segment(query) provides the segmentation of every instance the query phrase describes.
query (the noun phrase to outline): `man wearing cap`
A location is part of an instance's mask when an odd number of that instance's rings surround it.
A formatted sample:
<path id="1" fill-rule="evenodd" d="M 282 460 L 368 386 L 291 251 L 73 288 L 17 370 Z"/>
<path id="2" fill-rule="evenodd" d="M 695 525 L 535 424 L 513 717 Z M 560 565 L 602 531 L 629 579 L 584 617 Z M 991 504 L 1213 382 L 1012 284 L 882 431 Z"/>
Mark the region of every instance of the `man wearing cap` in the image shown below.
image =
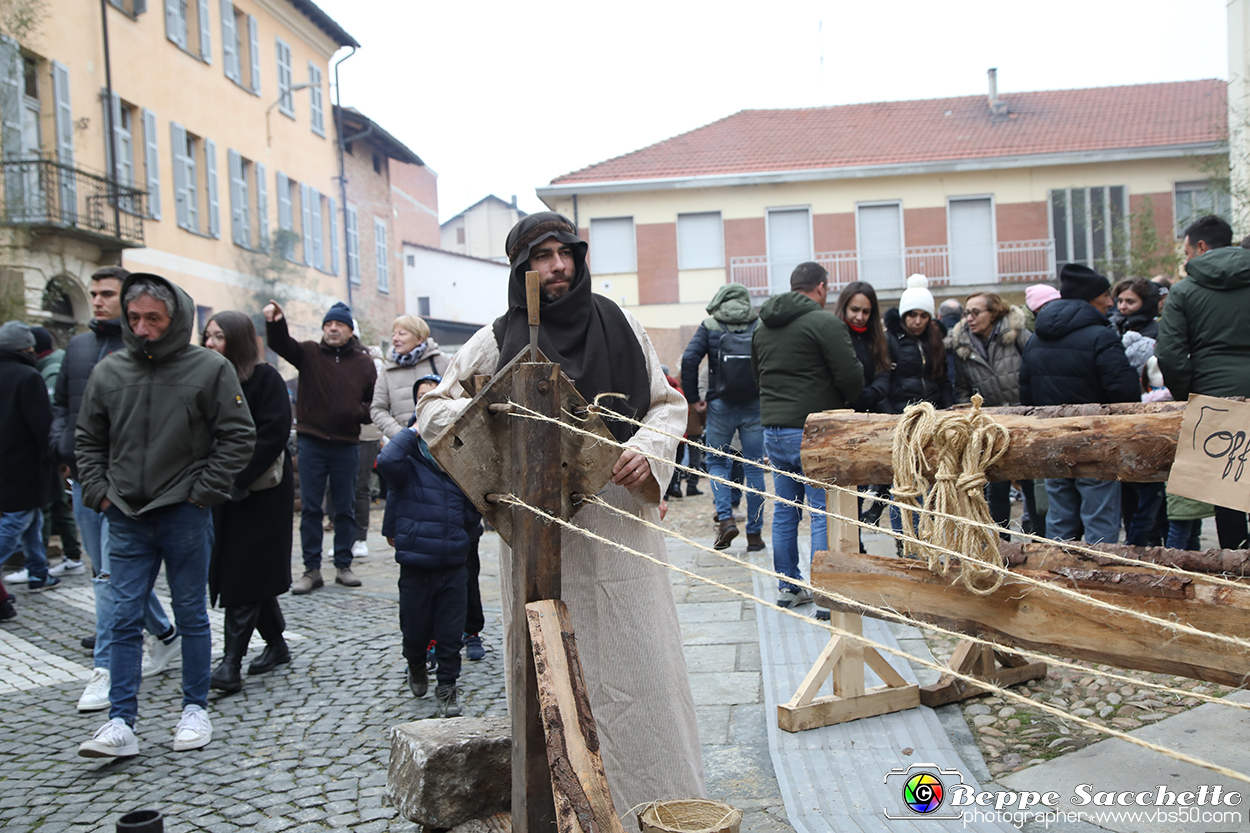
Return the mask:
<path id="1" fill-rule="evenodd" d="M 35 339 L 28 324 L 10 320 L 0 327 L 0 390 L 5 392 L 0 399 L 0 460 L 4 461 L 5 477 L 0 479 L 0 553 L 7 556 L 20 545 L 25 552 L 28 590 L 36 592 L 58 586 L 59 578 L 48 574 L 46 551 L 42 535 L 42 507 L 50 502 L 57 485 L 48 441 L 52 420 L 51 408 L 44 380 L 36 368 Z"/>
<path id="2" fill-rule="evenodd" d="M 506 314 L 468 339 L 445 371 L 442 383 L 416 405 L 420 434 L 428 443 L 465 411 L 470 402 L 465 386 L 478 374 L 492 375 L 528 347 L 525 272 L 538 271 L 541 288 L 540 350 L 568 376 L 585 399 L 592 402 L 601 392 L 618 394 L 603 405 L 645 426 L 605 418 L 608 429 L 624 448 L 599 499 L 625 514 L 591 503 L 574 516 L 574 524 L 638 551 L 666 560 L 664 535 L 639 523 L 639 519 L 658 525 L 660 496 L 669 481 L 677 443 L 685 429 L 688 408 L 682 395 L 667 384 L 657 355 L 640 323 L 605 297 L 592 292 L 586 245 L 569 219 L 552 211 L 524 217 L 510 232 L 505 243 L 511 267 Z M 668 797 L 703 797 L 705 790 L 698 730 L 668 571 L 661 566 L 566 529 L 560 534 L 563 559 L 561 597 L 570 610 L 608 782 L 618 816 L 643 803 Z M 511 556 L 504 546 L 500 559 L 504 623 L 511 623 Z M 507 633 L 508 640 L 529 638 L 526 634 Z"/>
<path id="3" fill-rule="evenodd" d="M 1110 325 L 1106 315 L 1112 305 L 1109 280 L 1084 265 L 1065 263 L 1060 274 L 1060 299 L 1045 303 L 1037 314 L 1035 336 L 1025 347 L 1020 374 L 1020 398 L 1023 405 L 1103 404 L 1140 401 L 1140 381 L 1130 365 L 1117 332 Z M 1045 481 L 1049 505 L 1046 516 L 1046 533 L 1055 540 L 1076 540 L 1083 526 L 1087 543 L 1117 543 L 1120 525 L 1120 483 L 1082 478 L 1055 478 Z"/>
<path id="4" fill-rule="evenodd" d="M 160 567 L 164 566 L 182 652 L 182 716 L 173 733 L 173 751 L 201 748 L 212 740 L 212 726 L 206 709 L 210 680 L 211 635 L 205 603 L 210 555 L 211 507 L 228 501 L 234 479 L 251 460 L 256 431 L 233 365 L 217 353 L 191 343 L 197 310 L 189 294 L 168 280 L 155 274 L 132 273 L 121 283 L 123 348 L 97 363 L 84 391 L 75 432 L 75 451 L 84 505 L 107 516 L 111 591 L 115 602 L 110 657 L 109 720 L 78 748 L 81 757 L 126 757 L 139 752 L 135 731 L 141 675 L 142 633 L 148 601 Z"/>
<path id="5" fill-rule="evenodd" d="M 1172 287 L 1160 321 L 1155 353 L 1166 384 L 1177 401 L 1186 401 L 1190 393 L 1219 397 L 1250 396 L 1250 268 L 1250 250 L 1233 246 L 1230 224 L 1218 217 L 1210 214 L 1193 222 L 1186 230 L 1184 241 L 1187 278 Z M 1220 548 L 1238 549 L 1247 547 L 1250 536 L 1246 512 L 1217 505 L 1215 512 Z"/>
<path id="6" fill-rule="evenodd" d="M 370 409 L 376 377 L 375 364 L 354 334 L 351 309 L 342 302 L 333 304 L 322 321 L 322 338 L 319 342 L 292 340 L 281 306 L 273 299 L 263 308 L 268 346 L 300 372 L 295 414 L 299 462 L 301 509 L 300 534 L 305 573 L 291 588 L 294 595 L 306 594 L 322 586 L 323 504 L 328 479 L 333 510 L 334 536 L 333 558 L 337 584 L 358 588 L 362 583 L 352 570 L 352 547 L 356 539 L 355 497 L 359 463 L 361 425 L 371 422 Z"/>

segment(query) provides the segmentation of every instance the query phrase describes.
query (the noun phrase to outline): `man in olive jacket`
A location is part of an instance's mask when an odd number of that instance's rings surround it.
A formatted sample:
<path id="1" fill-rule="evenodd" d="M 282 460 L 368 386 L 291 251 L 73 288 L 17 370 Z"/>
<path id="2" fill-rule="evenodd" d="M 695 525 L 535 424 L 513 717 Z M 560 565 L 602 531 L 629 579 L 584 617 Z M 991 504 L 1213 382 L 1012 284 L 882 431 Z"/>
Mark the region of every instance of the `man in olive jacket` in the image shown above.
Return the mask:
<path id="1" fill-rule="evenodd" d="M 1184 241 L 1187 278 L 1172 287 L 1160 321 L 1155 353 L 1166 384 L 1176 401 L 1186 401 L 1190 393 L 1214 396 L 1250 396 L 1250 264 L 1250 250 L 1232 246 L 1232 231 L 1227 222 L 1210 214 L 1195 221 L 1186 230 Z M 1221 548 L 1233 549 L 1246 548 L 1250 531 L 1245 512 L 1216 506 L 1216 524 Z"/>
<path id="2" fill-rule="evenodd" d="M 211 640 L 206 605 L 211 507 L 227 501 L 235 476 L 250 462 L 256 432 L 234 367 L 223 356 L 191 343 L 196 306 L 185 291 L 160 276 L 132 272 L 122 283 L 122 336 L 126 347 L 96 364 L 84 392 L 75 433 L 75 451 L 84 505 L 105 514 L 109 525 L 111 583 L 115 599 L 114 641 L 110 655 L 110 720 L 78 748 L 82 757 L 120 757 L 138 754 L 138 742 L 133 730 L 137 714 L 145 607 L 161 564 L 165 566 L 182 652 L 183 713 L 172 738 L 175 752 L 202 747 L 211 740 L 211 726 L 206 709 L 209 688 Z"/>
<path id="3" fill-rule="evenodd" d="M 853 348 L 848 328 L 840 318 L 824 310 L 828 294 L 828 275 L 825 269 L 812 261 L 799 264 L 791 275 L 791 292 L 771 297 L 762 307 L 752 342 L 752 365 L 760 392 L 760 420 L 764 428 L 765 451 L 774 469 L 802 475 L 800 448 L 805 420 L 810 413 L 847 407 L 864 389 L 864 372 Z M 779 503 L 774 510 L 772 533 L 775 571 L 801 580 L 797 545 L 798 509 Z M 812 508 L 825 509 L 825 492 L 780 474 L 773 474 L 776 495 L 802 504 L 804 497 Z M 782 580 L 778 602 L 782 608 L 811 602 L 810 593 Z M 813 513 L 811 524 L 811 552 L 827 549 L 827 528 L 825 515 Z"/>

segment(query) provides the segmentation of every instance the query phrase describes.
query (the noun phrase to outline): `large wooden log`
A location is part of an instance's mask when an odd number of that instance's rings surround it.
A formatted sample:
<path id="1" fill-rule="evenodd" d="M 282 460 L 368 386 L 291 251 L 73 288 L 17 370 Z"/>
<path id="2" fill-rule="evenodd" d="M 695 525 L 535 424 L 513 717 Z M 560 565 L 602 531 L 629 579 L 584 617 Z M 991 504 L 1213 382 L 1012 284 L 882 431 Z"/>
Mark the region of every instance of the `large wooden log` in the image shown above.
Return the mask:
<path id="1" fill-rule="evenodd" d="M 1136 482 L 1166 481 L 1173 459 L 1186 403 L 1130 403 L 1119 405 L 1087 405 L 1038 408 L 990 408 L 982 410 L 1010 430 L 1010 447 L 1004 457 L 986 473 L 991 481 L 1039 478 L 1079 477 Z M 805 426 L 801 454 L 804 473 L 813 478 L 845 485 L 888 483 L 893 479 L 891 460 L 894 429 L 899 419 L 897 415 L 864 414 L 847 411 L 830 411 L 809 415 Z"/>
<path id="2" fill-rule="evenodd" d="M 931 573 L 921 561 L 835 552 L 818 552 L 813 562 L 813 582 L 864 604 L 896 610 L 915 619 L 969 635 L 985 635 L 1005 647 L 1016 647 L 1114 666 L 1183 676 L 1240 688 L 1250 673 L 1250 656 L 1231 644 L 1156 626 L 1129 615 L 1117 615 L 1009 577 L 995 593 L 979 597 L 951 584 L 951 580 Z M 1213 634 L 1250 635 L 1250 588 L 1218 586 L 1200 581 L 1177 581 L 1179 592 L 1147 594 L 1109 577 L 1066 576 L 1050 572 L 1018 571 L 1023 575 L 1040 580 L 1084 585 L 1082 593 L 1120 608 L 1144 612 L 1164 620 L 1181 622 Z M 1134 575 L 1132 568 L 1125 568 L 1114 575 Z M 862 610 L 834 605 L 834 609 Z"/>
<path id="3" fill-rule="evenodd" d="M 1094 556 L 1070 550 L 1057 545 L 1038 543 L 1005 543 L 1000 543 L 1000 552 L 1007 560 L 1008 566 L 1034 570 L 1053 570 L 1056 566 L 1088 568 L 1093 565 L 1118 569 L 1125 566 L 1122 557 L 1200 573 L 1223 574 L 1231 577 L 1250 576 L 1250 550 L 1212 549 L 1200 551 L 1179 550 L 1162 547 L 1140 547 L 1116 544 L 1082 545 L 1120 558 Z"/>

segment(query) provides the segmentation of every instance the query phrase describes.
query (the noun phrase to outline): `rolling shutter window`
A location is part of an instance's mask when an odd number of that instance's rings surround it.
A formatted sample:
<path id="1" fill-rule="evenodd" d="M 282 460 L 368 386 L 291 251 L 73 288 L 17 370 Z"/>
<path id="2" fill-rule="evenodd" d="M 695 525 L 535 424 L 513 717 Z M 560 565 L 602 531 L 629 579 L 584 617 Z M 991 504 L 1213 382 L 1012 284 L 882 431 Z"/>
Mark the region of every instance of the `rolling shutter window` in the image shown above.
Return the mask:
<path id="1" fill-rule="evenodd" d="M 199 46 L 200 57 L 207 63 L 212 64 L 211 45 L 211 38 L 209 18 L 209 0 L 198 0 L 199 34 L 200 39 Z"/>
<path id="2" fill-rule="evenodd" d="M 592 219 L 590 228 L 591 242 L 590 250 L 592 254 L 595 274 L 631 273 L 636 271 L 636 248 L 634 222 L 632 217 L 618 218 Z"/>
<path id="3" fill-rule="evenodd" d="M 328 198 L 328 216 L 330 260 L 329 266 L 331 274 L 335 275 L 339 275 L 337 227 L 337 210 L 336 201 L 332 198 Z"/>
<path id="4" fill-rule="evenodd" d="M 261 90 L 260 79 L 260 62 L 258 28 L 256 18 L 250 14 L 246 17 L 248 22 L 249 54 L 251 67 L 250 78 L 251 88 L 254 93 L 259 94 Z"/>
<path id="5" fill-rule="evenodd" d="M 258 248 L 262 251 L 270 251 L 267 184 L 266 177 L 267 173 L 265 165 L 259 162 L 254 164 L 257 196 Z"/>
<path id="6" fill-rule="evenodd" d="M 220 238 L 219 207 L 217 172 L 216 147 L 212 140 L 204 139 L 203 143 L 205 151 L 206 163 L 205 169 L 207 190 L 209 235 L 214 238 Z"/>
<path id="7" fill-rule="evenodd" d="M 232 0 L 220 0 L 223 59 L 223 69 L 226 76 L 237 83 L 241 83 L 240 61 L 236 46 L 235 20 Z"/>
<path id="8" fill-rule="evenodd" d="M 724 253 L 722 220 L 720 212 L 707 212 L 705 213 L 679 214 L 677 222 L 678 252 L 678 269 L 690 269 L 719 268 L 724 266 Z"/>
<path id="9" fill-rule="evenodd" d="M 322 221 L 321 202 L 321 195 L 315 189 L 309 188 L 308 193 L 310 204 L 310 210 L 312 250 L 313 267 L 326 272 L 324 253 L 324 233 Z"/>
<path id="10" fill-rule="evenodd" d="M 345 233 L 346 265 L 348 278 L 353 284 L 361 284 L 359 250 L 358 215 L 357 210 L 348 204 L 345 208 Z"/>
<path id="11" fill-rule="evenodd" d="M 186 181 L 186 162 L 185 158 L 186 142 L 186 135 L 185 130 L 181 125 L 171 122 L 171 136 L 173 181 L 175 198 L 176 224 L 181 228 L 189 228 L 189 211 Z"/>
<path id="12" fill-rule="evenodd" d="M 152 111 L 143 109 L 143 116 L 145 151 L 146 186 L 148 191 L 147 202 L 150 217 L 157 220 L 161 220 L 160 180 L 158 143 L 156 131 L 156 117 Z"/>
<path id="13" fill-rule="evenodd" d="M 305 266 L 311 265 L 312 259 L 312 229 L 310 197 L 311 188 L 305 184 L 300 184 L 300 198 L 302 245 L 302 261 Z"/>

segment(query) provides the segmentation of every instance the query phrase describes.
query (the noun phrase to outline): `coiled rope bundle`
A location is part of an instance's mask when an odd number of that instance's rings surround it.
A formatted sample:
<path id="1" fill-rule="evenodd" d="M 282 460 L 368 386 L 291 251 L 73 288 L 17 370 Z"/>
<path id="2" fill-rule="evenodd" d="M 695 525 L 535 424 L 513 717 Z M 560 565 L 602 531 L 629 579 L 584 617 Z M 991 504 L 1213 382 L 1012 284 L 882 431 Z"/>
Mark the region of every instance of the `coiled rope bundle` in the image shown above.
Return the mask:
<path id="1" fill-rule="evenodd" d="M 1005 566 L 983 489 L 988 481 L 984 472 L 1007 452 L 1010 432 L 981 411 L 982 397 L 978 394 L 972 397 L 972 409 L 938 412 L 931 403 L 923 402 L 906 408 L 896 429 L 892 450 L 894 475 L 893 496 L 898 501 L 956 517 L 952 518 L 926 513 L 921 520 L 918 537 L 925 543 L 918 546 L 904 541 L 905 552 L 926 559 L 930 570 L 944 576 L 950 574 L 950 557 L 935 546 L 961 553 L 959 579 L 970 592 L 986 596 L 1001 587 L 1003 575 L 983 565 L 989 563 Z M 935 459 L 932 489 L 926 475 L 925 451 L 932 446 Z M 913 529 L 915 510 L 901 509 L 905 529 Z M 965 518 L 983 525 L 961 523 L 957 518 Z"/>

